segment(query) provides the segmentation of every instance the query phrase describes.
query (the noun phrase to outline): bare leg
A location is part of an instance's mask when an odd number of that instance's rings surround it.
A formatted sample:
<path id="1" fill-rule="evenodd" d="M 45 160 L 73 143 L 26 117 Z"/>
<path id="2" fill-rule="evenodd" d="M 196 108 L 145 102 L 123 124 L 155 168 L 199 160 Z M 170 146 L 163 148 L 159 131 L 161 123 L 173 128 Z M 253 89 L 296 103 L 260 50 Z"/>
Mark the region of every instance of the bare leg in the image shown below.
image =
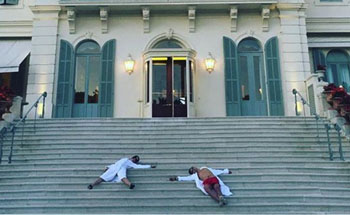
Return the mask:
<path id="1" fill-rule="evenodd" d="M 125 185 L 126 185 L 131 189 L 132 189 L 136 186 L 130 182 L 127 178 L 123 178 L 122 181 Z"/>
<path id="2" fill-rule="evenodd" d="M 214 187 L 214 189 L 218 195 L 220 203 L 220 206 L 226 205 L 227 204 L 226 200 L 222 194 L 220 187 L 220 185 L 218 184 L 214 184 L 213 189 Z"/>
<path id="3" fill-rule="evenodd" d="M 204 188 L 207 193 L 215 200 L 218 202 L 219 202 L 219 197 L 217 193 L 214 189 L 213 190 L 211 185 L 205 185 Z"/>
<path id="4" fill-rule="evenodd" d="M 94 183 L 89 185 L 88 188 L 89 189 L 93 189 L 93 187 L 103 182 L 104 180 L 102 178 L 98 178 Z"/>
<path id="5" fill-rule="evenodd" d="M 220 198 L 221 195 L 222 197 L 221 188 L 220 190 L 220 185 L 218 184 L 214 184 L 213 189 L 214 187 L 214 189 Z"/>

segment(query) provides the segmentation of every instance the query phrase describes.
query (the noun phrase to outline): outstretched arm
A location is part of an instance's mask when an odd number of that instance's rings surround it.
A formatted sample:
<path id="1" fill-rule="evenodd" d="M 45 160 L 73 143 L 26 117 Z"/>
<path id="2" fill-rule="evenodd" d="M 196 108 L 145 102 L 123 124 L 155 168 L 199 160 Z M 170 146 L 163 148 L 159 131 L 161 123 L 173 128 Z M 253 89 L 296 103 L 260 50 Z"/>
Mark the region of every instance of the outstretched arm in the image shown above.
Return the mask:
<path id="1" fill-rule="evenodd" d="M 209 168 L 212 173 L 217 176 L 223 174 L 232 174 L 232 172 L 228 169 L 227 168 L 222 170 Z"/>
<path id="2" fill-rule="evenodd" d="M 194 181 L 195 179 L 195 174 L 192 175 L 184 177 L 179 176 L 175 177 L 170 177 L 169 180 L 172 181 Z"/>
<path id="3" fill-rule="evenodd" d="M 156 166 L 154 165 L 146 165 L 136 164 L 131 161 L 127 164 L 131 167 L 137 169 L 141 169 L 152 168 L 156 168 Z"/>

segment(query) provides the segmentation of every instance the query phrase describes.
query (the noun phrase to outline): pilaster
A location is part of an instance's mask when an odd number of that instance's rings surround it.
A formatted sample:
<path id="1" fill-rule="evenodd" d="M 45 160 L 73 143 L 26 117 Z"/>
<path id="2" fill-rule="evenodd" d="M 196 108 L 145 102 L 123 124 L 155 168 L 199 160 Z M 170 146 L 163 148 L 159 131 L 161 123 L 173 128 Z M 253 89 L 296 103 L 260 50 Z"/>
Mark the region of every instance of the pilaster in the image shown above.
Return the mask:
<path id="1" fill-rule="evenodd" d="M 57 45 L 58 23 L 60 8 L 59 6 L 33 6 L 32 9 L 34 16 L 33 28 L 32 47 L 28 79 L 27 94 L 27 100 L 30 106 L 26 106 L 24 111 L 29 108 L 43 92 L 47 91 L 47 95 L 45 107 L 45 118 L 51 118 L 52 114 L 54 85 L 55 60 Z M 34 117 L 34 112 L 32 112 L 30 117 Z"/>
<path id="2" fill-rule="evenodd" d="M 306 8 L 304 4 L 284 4 L 282 5 L 278 5 L 280 16 L 281 34 L 280 38 L 281 66 L 283 85 L 286 115 L 295 115 L 294 104 L 294 97 L 291 91 L 295 88 L 307 99 L 307 89 L 305 83 L 306 78 L 310 75 L 310 66 L 305 23 L 305 10 Z"/>

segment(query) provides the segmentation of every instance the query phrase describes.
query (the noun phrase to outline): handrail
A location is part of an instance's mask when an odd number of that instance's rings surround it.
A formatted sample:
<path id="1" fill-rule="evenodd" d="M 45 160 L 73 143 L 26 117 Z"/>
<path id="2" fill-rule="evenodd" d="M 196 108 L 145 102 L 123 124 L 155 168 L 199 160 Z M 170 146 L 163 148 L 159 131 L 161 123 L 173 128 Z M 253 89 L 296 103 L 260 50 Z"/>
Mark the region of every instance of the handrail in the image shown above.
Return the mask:
<path id="1" fill-rule="evenodd" d="M 17 127 L 22 123 L 24 123 L 29 114 L 33 109 L 34 107 L 36 110 L 41 99 L 43 99 L 43 104 L 42 113 L 40 117 L 43 118 L 44 118 L 45 110 L 45 101 L 47 96 L 47 92 L 43 92 L 36 101 L 29 109 L 27 112 L 16 124 L 12 125 L 9 131 L 12 132 L 12 138 L 11 142 L 10 151 L 8 158 L 8 163 L 10 164 L 12 161 L 13 149 L 15 132 Z M 35 111 L 34 126 L 34 130 L 35 128 L 37 114 L 37 111 Z"/>
<path id="2" fill-rule="evenodd" d="M 3 140 L 7 131 L 7 129 L 8 128 L 4 127 L 0 130 L 0 165 L 2 161 L 3 149 Z"/>
<path id="3" fill-rule="evenodd" d="M 332 128 L 329 122 L 324 120 L 320 116 L 316 111 L 317 110 L 313 110 L 310 105 L 304 97 L 295 89 L 293 89 L 292 92 L 294 94 L 295 98 L 295 108 L 296 114 L 298 117 L 297 97 L 298 96 L 299 96 L 301 101 L 302 101 L 303 107 L 306 105 L 308 106 L 310 110 L 310 114 L 315 116 L 316 123 L 317 129 L 317 136 L 319 144 L 320 142 L 320 137 L 319 133 L 318 120 L 322 120 L 321 121 L 324 125 L 326 129 L 327 138 L 329 155 L 329 159 L 332 160 L 334 159 L 333 152 L 331 146 L 331 144 L 329 134 L 329 130 Z M 339 149 L 340 159 L 344 161 L 345 160 L 343 154 L 341 138 L 340 136 L 341 128 L 339 125 L 335 124 L 334 127 L 338 134 L 338 139 Z M 305 114 L 305 109 L 304 107 L 303 109 L 304 113 L 304 117 L 306 117 Z"/>

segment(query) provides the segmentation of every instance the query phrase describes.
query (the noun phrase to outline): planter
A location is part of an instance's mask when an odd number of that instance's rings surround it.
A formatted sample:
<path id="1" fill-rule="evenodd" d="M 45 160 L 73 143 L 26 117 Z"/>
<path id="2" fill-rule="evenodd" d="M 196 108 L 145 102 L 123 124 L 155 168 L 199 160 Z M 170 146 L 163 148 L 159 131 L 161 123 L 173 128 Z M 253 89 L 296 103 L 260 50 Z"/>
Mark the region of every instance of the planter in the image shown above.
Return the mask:
<path id="1" fill-rule="evenodd" d="M 333 106 L 332 104 L 333 109 L 336 109 L 334 110 L 340 111 L 340 106 L 343 101 L 343 98 L 341 97 L 335 97 L 331 100 L 333 101 Z"/>
<path id="2" fill-rule="evenodd" d="M 0 120 L 3 120 L 2 116 L 4 115 L 2 114 L 9 113 L 10 113 L 10 108 L 12 105 L 12 101 L 0 101 Z"/>

